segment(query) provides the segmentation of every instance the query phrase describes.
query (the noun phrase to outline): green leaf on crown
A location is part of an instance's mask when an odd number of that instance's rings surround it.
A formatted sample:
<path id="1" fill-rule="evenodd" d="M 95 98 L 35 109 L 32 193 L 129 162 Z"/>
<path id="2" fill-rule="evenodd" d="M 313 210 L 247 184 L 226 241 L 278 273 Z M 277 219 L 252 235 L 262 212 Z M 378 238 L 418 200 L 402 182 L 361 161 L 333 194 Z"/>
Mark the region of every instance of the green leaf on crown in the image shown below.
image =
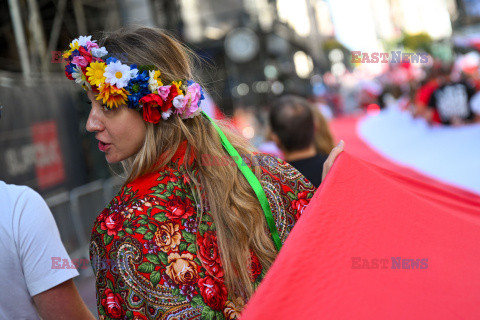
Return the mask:
<path id="1" fill-rule="evenodd" d="M 144 65 L 140 66 L 137 66 L 137 70 L 138 69 L 140 73 L 144 71 L 152 71 L 156 70 L 156 67 L 153 65 Z"/>

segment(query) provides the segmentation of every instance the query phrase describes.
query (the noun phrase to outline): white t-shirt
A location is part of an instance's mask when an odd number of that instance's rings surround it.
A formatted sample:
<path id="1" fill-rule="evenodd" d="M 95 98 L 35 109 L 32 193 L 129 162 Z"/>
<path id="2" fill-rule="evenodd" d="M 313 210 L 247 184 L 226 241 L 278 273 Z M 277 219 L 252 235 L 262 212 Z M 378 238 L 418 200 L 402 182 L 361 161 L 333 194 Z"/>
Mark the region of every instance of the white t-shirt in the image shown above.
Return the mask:
<path id="1" fill-rule="evenodd" d="M 58 269 L 52 268 L 52 258 L 70 259 L 61 241 L 58 229 L 49 208 L 39 194 L 25 186 L 8 185 L 0 180 L 0 315 L 0 319 L 30 320 L 39 318 L 34 305 L 32 297 L 78 275 L 77 269 Z"/>

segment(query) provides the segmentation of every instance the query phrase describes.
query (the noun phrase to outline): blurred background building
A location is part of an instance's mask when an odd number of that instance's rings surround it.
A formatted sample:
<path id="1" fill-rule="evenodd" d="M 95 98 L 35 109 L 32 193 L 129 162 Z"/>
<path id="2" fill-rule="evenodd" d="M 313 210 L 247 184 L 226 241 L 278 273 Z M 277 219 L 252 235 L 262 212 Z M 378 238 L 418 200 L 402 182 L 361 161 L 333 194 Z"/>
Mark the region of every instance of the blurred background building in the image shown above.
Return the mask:
<path id="1" fill-rule="evenodd" d="M 341 0 L 226 0 L 222 1 L 204 0 L 134 0 L 2 0 L 0 4 L 1 25 L 0 38 L 0 102 L 5 106 L 4 119 L 0 125 L 0 178 L 10 182 L 30 185 L 47 196 L 68 190 L 93 180 L 110 176 L 102 157 L 84 128 L 88 110 L 83 106 L 84 94 L 64 78 L 60 54 L 73 38 L 83 34 L 96 34 L 132 24 L 154 26 L 167 29 L 191 47 L 203 60 L 199 75 L 215 103 L 224 114 L 231 116 L 239 109 L 261 110 L 272 98 L 283 93 L 295 93 L 305 96 L 328 96 L 327 87 L 335 88 L 336 80 L 358 67 L 350 63 L 351 51 L 383 52 L 398 48 L 409 50 L 423 50 L 428 46 L 428 53 L 451 60 L 453 46 L 452 37 L 472 37 L 480 19 L 480 1 L 468 0 L 363 0 L 359 1 Z M 376 75 L 384 65 L 362 66 Z M 342 108 L 334 101 L 331 106 L 335 115 Z"/>

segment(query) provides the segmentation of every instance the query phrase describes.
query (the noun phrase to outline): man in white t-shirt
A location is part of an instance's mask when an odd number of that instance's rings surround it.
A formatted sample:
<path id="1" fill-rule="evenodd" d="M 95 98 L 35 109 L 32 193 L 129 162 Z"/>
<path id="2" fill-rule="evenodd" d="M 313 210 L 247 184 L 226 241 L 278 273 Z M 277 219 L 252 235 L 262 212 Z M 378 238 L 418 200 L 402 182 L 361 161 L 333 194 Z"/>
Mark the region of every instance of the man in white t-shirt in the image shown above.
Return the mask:
<path id="1" fill-rule="evenodd" d="M 0 180 L 0 273 L 1 277 L 0 286 L 0 319 L 48 319 L 95 319 L 82 300 L 72 279 L 79 274 L 76 269 L 62 268 L 53 268 L 53 261 L 64 261 L 59 259 L 70 259 L 61 241 L 58 229 L 49 208 L 39 194 L 27 187 L 23 186 L 9 185 Z"/>

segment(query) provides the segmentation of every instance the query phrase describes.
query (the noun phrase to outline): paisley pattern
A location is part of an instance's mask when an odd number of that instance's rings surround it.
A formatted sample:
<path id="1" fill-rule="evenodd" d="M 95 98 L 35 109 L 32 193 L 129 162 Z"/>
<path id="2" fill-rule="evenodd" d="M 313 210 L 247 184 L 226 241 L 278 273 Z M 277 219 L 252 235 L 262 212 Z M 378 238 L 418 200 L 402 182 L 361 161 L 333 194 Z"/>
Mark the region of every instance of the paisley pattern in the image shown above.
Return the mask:
<path id="1" fill-rule="evenodd" d="M 90 257 L 96 278 L 97 302 L 100 319 L 237 319 L 245 303 L 242 299 L 232 299 L 228 294 L 224 281 L 224 275 L 217 244 L 215 224 L 208 207 L 204 208 L 201 221 L 197 222 L 200 209 L 196 204 L 186 171 L 184 161 L 185 145 L 183 143 L 170 162 L 162 171 L 146 175 L 123 187 L 118 194 L 98 216 L 93 227 L 90 248 Z M 258 154 L 256 158 L 262 170 L 261 182 L 267 196 L 281 240 L 283 243 L 316 189 L 295 169 L 287 163 L 268 155 Z M 265 274 L 256 255 L 252 253 L 252 282 L 256 288 Z M 195 164 L 190 162 L 191 168 L 195 172 Z"/>

